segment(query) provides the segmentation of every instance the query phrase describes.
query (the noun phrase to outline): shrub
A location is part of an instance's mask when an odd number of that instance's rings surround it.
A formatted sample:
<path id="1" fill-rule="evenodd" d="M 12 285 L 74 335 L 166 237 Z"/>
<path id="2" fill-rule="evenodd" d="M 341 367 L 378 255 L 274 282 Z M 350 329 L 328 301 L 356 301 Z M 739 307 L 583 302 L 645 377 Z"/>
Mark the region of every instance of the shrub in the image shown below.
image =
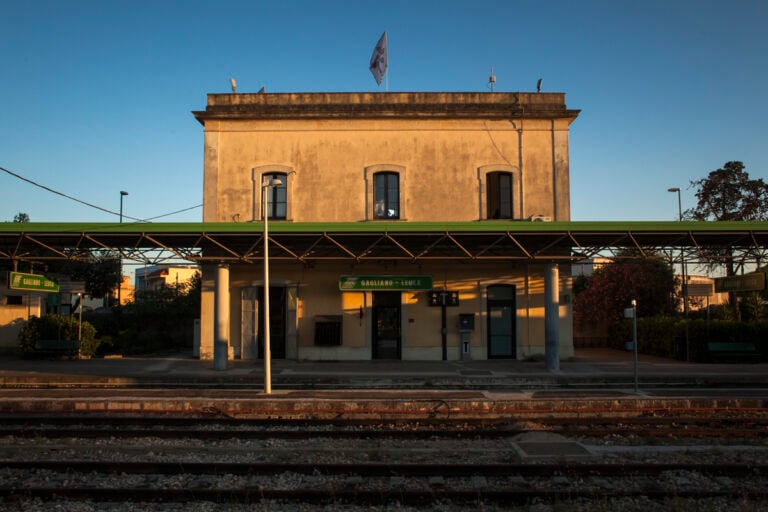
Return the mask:
<path id="1" fill-rule="evenodd" d="M 754 343 L 763 361 L 768 361 L 768 322 L 747 323 L 721 320 L 704 321 L 699 319 L 688 321 L 688 344 L 690 348 L 690 362 L 710 362 L 710 357 L 707 345 L 711 342 L 741 342 Z M 638 334 L 638 351 L 645 354 L 681 359 L 685 359 L 685 320 L 669 317 L 652 317 L 650 318 L 638 318 L 637 326 Z M 632 320 L 625 320 L 613 328 L 610 335 L 614 347 L 623 349 L 625 341 L 632 341 Z"/>
<path id="2" fill-rule="evenodd" d="M 80 355 L 91 356 L 95 354 L 101 341 L 96 338 L 96 329 L 89 322 L 82 322 L 81 327 L 77 318 L 71 316 L 51 314 L 40 317 L 31 317 L 24 325 L 18 335 L 18 343 L 23 355 L 29 356 L 34 354 L 36 342 L 40 340 L 61 340 L 70 341 L 77 340 L 79 330 L 81 330 L 80 347 Z"/>
<path id="3" fill-rule="evenodd" d="M 681 321 L 673 317 L 663 317 L 637 318 L 638 351 L 645 354 L 656 355 L 662 357 L 679 358 L 685 354 L 680 353 L 679 343 L 681 328 L 685 328 Z M 633 340 L 633 322 L 630 318 L 612 326 L 610 337 L 616 348 L 624 348 L 624 343 Z"/>
<path id="4" fill-rule="evenodd" d="M 97 325 L 100 334 L 109 338 L 112 342 L 111 350 L 128 355 L 144 355 L 191 348 L 194 334 L 194 319 L 199 318 L 200 306 L 200 274 L 188 282 L 164 287 L 157 290 L 146 290 L 137 292 L 134 300 L 122 308 L 114 308 L 110 314 L 92 314 L 87 317 Z"/>

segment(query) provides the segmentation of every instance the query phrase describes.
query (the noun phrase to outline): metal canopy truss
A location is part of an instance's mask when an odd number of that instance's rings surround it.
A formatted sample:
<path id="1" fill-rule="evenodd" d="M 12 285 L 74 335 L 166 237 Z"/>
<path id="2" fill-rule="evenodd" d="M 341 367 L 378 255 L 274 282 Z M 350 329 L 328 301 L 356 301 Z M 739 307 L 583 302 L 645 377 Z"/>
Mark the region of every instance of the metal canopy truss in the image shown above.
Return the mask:
<path id="1" fill-rule="evenodd" d="M 721 254 L 724 260 L 730 254 L 737 261 L 762 261 L 768 246 L 768 222 L 530 222 L 498 221 L 442 223 L 353 222 L 347 223 L 296 223 L 275 221 L 270 224 L 270 259 L 277 261 L 394 261 L 534 261 L 569 262 L 606 254 L 619 258 L 623 249 L 632 249 L 644 255 L 679 253 L 690 263 L 702 262 L 702 255 Z M 259 223 L 143 223 L 138 224 L 4 223 L 0 225 L 0 259 L 26 261 L 69 260 L 87 260 L 104 251 L 119 253 L 125 258 L 151 264 L 180 260 L 202 263 L 258 263 L 263 256 L 263 225 Z"/>

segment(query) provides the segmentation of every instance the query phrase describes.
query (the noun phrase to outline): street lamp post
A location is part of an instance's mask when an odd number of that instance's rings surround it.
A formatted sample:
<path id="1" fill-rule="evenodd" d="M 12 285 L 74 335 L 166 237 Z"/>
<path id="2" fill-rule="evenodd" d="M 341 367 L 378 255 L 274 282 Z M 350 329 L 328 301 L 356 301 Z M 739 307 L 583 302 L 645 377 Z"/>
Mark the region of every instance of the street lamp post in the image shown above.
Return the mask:
<path id="1" fill-rule="evenodd" d="M 275 178 L 264 178 L 262 185 L 262 191 L 264 232 L 263 236 L 264 240 L 264 320 L 264 368 L 265 366 L 264 388 L 265 394 L 271 394 L 271 352 L 269 290 L 269 268 L 268 245 L 268 219 L 269 215 L 268 206 L 268 197 L 269 189 L 282 185 L 282 180 Z"/>
<path id="2" fill-rule="evenodd" d="M 120 190 L 120 213 L 119 218 L 121 224 L 123 221 L 123 197 L 129 195 L 127 191 Z"/>
<path id="3" fill-rule="evenodd" d="M 123 276 L 122 275 L 122 256 L 120 253 L 120 263 L 119 267 L 120 271 L 119 275 L 118 292 L 118 306 L 121 306 L 121 292 Z M 121 224 L 123 221 L 123 198 L 128 195 L 128 191 L 120 190 L 120 209 L 119 220 Z"/>
<path id="4" fill-rule="evenodd" d="M 684 251 L 684 247 L 682 245 L 680 250 L 681 256 L 682 285 L 681 288 L 683 295 L 684 316 L 685 322 L 686 354 L 686 361 L 690 361 L 690 349 L 689 330 L 688 319 L 689 315 L 688 294 L 688 288 L 686 266 Z M 668 188 L 668 192 L 677 193 L 678 203 L 678 220 L 682 223 L 681 193 L 681 189 L 678 187 Z"/>

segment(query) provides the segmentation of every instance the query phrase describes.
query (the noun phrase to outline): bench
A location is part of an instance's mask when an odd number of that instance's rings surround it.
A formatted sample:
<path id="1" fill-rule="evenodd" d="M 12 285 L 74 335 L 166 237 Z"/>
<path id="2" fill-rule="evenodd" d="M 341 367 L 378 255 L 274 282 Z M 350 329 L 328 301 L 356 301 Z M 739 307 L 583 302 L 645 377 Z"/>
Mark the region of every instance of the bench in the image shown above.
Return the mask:
<path id="1" fill-rule="evenodd" d="M 71 359 L 78 355 L 79 347 L 79 341 L 75 340 L 47 340 L 36 340 L 34 348 L 34 354 L 38 355 L 59 356 L 65 356 Z"/>
<path id="2" fill-rule="evenodd" d="M 760 355 L 756 348 L 755 344 L 751 342 L 708 342 L 707 347 L 710 361 L 716 360 L 720 362 L 735 362 L 747 360 L 752 360 L 756 362 L 759 359 Z"/>

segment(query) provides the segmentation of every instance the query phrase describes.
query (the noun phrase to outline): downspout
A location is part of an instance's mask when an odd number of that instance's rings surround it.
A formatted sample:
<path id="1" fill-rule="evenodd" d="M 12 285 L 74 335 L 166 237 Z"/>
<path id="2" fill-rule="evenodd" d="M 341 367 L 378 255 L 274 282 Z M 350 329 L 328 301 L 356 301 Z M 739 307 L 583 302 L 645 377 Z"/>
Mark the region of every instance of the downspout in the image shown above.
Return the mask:
<path id="1" fill-rule="evenodd" d="M 520 211 L 521 219 L 525 218 L 524 199 L 524 187 L 523 164 L 523 159 L 522 155 L 523 151 L 523 144 L 522 140 L 523 132 L 522 126 L 523 122 L 521 119 L 521 127 L 517 130 L 518 134 L 518 165 L 520 176 L 519 196 L 520 202 Z"/>
<path id="2" fill-rule="evenodd" d="M 519 189 L 519 205 L 520 219 L 525 218 L 524 199 L 524 188 L 523 165 L 523 141 L 522 139 L 523 135 L 524 113 L 524 106 L 520 105 L 521 113 L 520 126 L 512 119 L 510 119 L 510 123 L 512 124 L 518 135 L 518 168 L 520 176 L 519 181 L 520 184 Z"/>
<path id="3" fill-rule="evenodd" d="M 551 133 L 552 155 L 552 179 L 553 201 L 553 220 L 559 220 L 558 209 L 558 200 L 557 177 L 557 169 L 555 131 L 555 123 L 553 118 L 551 121 Z"/>
<path id="4" fill-rule="evenodd" d="M 526 303 L 525 307 L 526 309 L 526 332 L 527 330 L 526 339 L 526 355 L 528 358 L 531 354 L 531 315 L 530 292 L 530 263 L 526 263 L 525 280 L 524 280 Z"/>
<path id="5" fill-rule="evenodd" d="M 367 168 L 364 168 L 364 185 L 365 189 L 364 196 L 365 203 L 364 216 L 364 220 L 367 221 L 371 220 L 370 216 L 369 207 L 370 200 L 369 193 L 369 187 L 368 172 Z"/>

